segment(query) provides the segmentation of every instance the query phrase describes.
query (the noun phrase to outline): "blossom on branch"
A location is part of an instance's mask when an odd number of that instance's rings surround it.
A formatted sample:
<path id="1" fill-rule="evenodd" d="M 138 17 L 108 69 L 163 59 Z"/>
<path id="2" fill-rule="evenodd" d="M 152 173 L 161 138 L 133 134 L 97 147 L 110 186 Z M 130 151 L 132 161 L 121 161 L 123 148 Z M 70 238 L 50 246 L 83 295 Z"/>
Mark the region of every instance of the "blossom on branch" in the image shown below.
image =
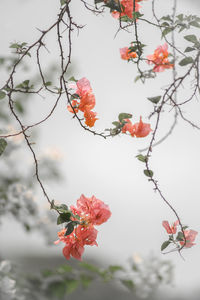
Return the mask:
<path id="1" fill-rule="evenodd" d="M 132 122 L 128 119 L 123 120 L 126 122 L 124 126 L 122 128 L 122 133 L 126 133 L 128 131 L 131 135 L 133 137 L 146 137 L 152 130 L 150 126 L 150 124 L 144 123 L 142 121 L 142 117 L 140 117 L 140 121 L 138 123 L 132 124 Z"/>
<path id="2" fill-rule="evenodd" d="M 170 226 L 168 220 L 167 222 L 166 220 L 162 222 L 163 227 L 165 228 L 168 234 L 176 234 L 177 228 L 178 224 L 179 226 L 179 222 L 178 220 L 175 222 Z"/>
<path id="3" fill-rule="evenodd" d="M 71 215 L 70 219 L 64 229 L 61 230 L 58 234 L 59 239 L 53 243 L 57 245 L 60 241 L 66 244 L 63 250 L 63 254 L 66 259 L 70 259 L 71 256 L 79 260 L 81 260 L 85 245 L 93 246 L 94 245 L 98 246 L 96 241 L 98 232 L 93 225 L 100 225 L 107 221 L 111 215 L 109 207 L 102 201 L 93 196 L 90 198 L 88 198 L 83 195 L 77 200 L 77 207 L 71 206 L 69 211 Z M 73 226 L 71 231 L 67 233 L 69 224 Z"/>
<path id="4" fill-rule="evenodd" d="M 133 58 L 136 58 L 137 57 L 137 53 L 132 51 L 127 47 L 123 47 L 125 48 L 120 48 L 120 51 L 121 59 L 125 60 L 129 60 Z"/>
<path id="5" fill-rule="evenodd" d="M 168 51 L 168 46 L 166 42 L 164 45 L 162 45 L 158 46 L 152 55 L 147 56 L 148 62 L 148 64 L 153 64 L 155 65 L 153 69 L 154 72 L 161 72 L 165 70 L 165 69 L 169 69 L 174 67 L 174 64 L 171 64 L 168 59 L 169 54 Z"/>
<path id="6" fill-rule="evenodd" d="M 133 12 L 138 12 L 140 7 L 141 6 L 137 3 L 140 1 L 136 0 L 135 1 L 135 6 L 133 0 L 119 0 L 120 7 L 121 9 L 121 14 L 119 11 L 115 10 L 112 12 L 112 16 L 117 19 L 121 17 L 126 16 L 131 19 L 133 19 Z"/>
<path id="7" fill-rule="evenodd" d="M 93 127 L 95 123 L 98 118 L 96 118 L 97 113 L 93 112 L 92 110 L 95 106 L 96 102 L 95 97 L 92 91 L 89 80 L 85 77 L 79 80 L 78 80 L 76 84 L 73 84 L 75 83 L 69 85 L 70 88 L 75 90 L 75 92 L 71 97 L 71 101 L 70 105 L 67 106 L 68 111 L 72 113 L 76 113 L 76 114 L 80 111 L 84 112 L 85 124 L 90 127 Z"/>
<path id="8" fill-rule="evenodd" d="M 186 239 L 186 245 L 184 241 L 180 241 L 180 245 L 183 246 L 184 244 L 184 247 L 189 248 L 195 245 L 195 243 L 193 243 L 195 239 L 197 234 L 198 234 L 198 232 L 193 230 L 184 230 L 184 234 Z"/>

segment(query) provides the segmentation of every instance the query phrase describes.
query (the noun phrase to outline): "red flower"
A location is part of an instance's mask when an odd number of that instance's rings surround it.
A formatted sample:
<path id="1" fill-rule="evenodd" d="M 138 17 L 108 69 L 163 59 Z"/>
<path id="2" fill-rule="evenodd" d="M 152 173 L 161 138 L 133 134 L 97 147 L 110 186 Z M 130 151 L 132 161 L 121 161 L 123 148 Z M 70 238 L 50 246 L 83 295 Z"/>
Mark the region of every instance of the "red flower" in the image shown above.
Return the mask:
<path id="1" fill-rule="evenodd" d="M 96 118 L 97 113 L 94 112 L 88 109 L 86 111 L 85 109 L 84 116 L 85 120 L 85 124 L 90 127 L 93 127 L 97 119 L 98 121 L 98 118 Z"/>
<path id="2" fill-rule="evenodd" d="M 193 246 L 194 245 L 196 244 L 194 243 L 193 243 L 195 239 L 197 234 L 198 234 L 198 232 L 193 230 L 185 230 L 184 232 L 186 240 L 186 243 L 184 247 L 189 248 Z M 182 246 L 184 245 L 184 241 L 180 241 L 180 245 Z"/>
<path id="3" fill-rule="evenodd" d="M 166 42 L 164 45 L 161 45 L 155 50 L 153 55 L 151 55 L 147 56 L 148 62 L 149 64 L 153 64 L 155 65 L 153 69 L 154 72 L 161 72 L 165 70 L 165 69 L 169 69 L 174 67 L 175 66 L 168 61 L 168 56 L 169 54 L 167 50 L 168 50 L 168 46 Z"/>
<path id="4" fill-rule="evenodd" d="M 165 228 L 168 234 L 176 234 L 177 228 L 178 224 L 179 226 L 179 222 L 178 220 L 172 224 L 172 226 L 169 225 L 168 220 L 167 222 L 166 220 L 162 222 L 163 227 Z"/>
<path id="5" fill-rule="evenodd" d="M 144 123 L 142 121 L 142 117 L 140 117 L 140 122 L 138 123 L 132 124 L 132 123 L 129 119 L 125 119 L 126 123 L 127 122 L 122 128 L 122 133 L 126 133 L 128 131 L 131 135 L 132 136 L 141 137 L 145 137 L 153 130 L 150 128 L 150 124 Z"/>
<path id="6" fill-rule="evenodd" d="M 130 52 L 130 49 L 127 47 L 123 47 L 125 48 L 120 48 L 120 51 L 121 59 L 126 60 L 130 60 L 132 58 L 136 58 L 137 56 L 136 52 Z"/>
<path id="7" fill-rule="evenodd" d="M 142 121 L 142 117 L 140 117 L 140 121 L 139 123 L 135 123 L 134 126 L 135 133 L 134 131 L 134 133 L 136 137 L 145 137 L 153 130 L 150 128 L 150 124 L 144 123 Z"/>
<path id="8" fill-rule="evenodd" d="M 111 214 L 109 207 L 102 201 L 93 196 L 91 198 L 87 198 L 83 195 L 81 195 L 80 199 L 77 200 L 77 207 L 80 213 L 85 216 L 87 221 L 92 224 L 95 225 L 100 225 L 105 222 L 110 218 Z"/>
<path id="9" fill-rule="evenodd" d="M 121 17 L 126 16 L 127 16 L 131 19 L 133 19 L 133 15 L 134 9 L 133 0 L 121 0 L 120 2 L 119 0 L 121 7 L 121 14 L 117 11 L 113 11 L 112 14 L 113 17 L 118 19 L 121 15 Z M 135 1 L 135 12 L 139 11 L 140 6 L 137 2 L 139 1 Z"/>

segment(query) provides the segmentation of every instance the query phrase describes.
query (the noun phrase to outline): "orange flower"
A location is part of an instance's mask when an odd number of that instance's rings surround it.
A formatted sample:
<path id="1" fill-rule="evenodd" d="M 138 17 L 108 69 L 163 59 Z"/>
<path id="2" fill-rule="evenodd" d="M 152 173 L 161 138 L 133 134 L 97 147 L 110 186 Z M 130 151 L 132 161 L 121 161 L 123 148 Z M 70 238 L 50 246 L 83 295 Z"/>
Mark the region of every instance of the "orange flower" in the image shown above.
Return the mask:
<path id="1" fill-rule="evenodd" d="M 126 16 L 130 18 L 131 19 L 133 19 L 133 15 L 134 9 L 133 0 L 122 0 L 120 1 L 121 7 L 121 14 L 117 11 L 113 11 L 112 14 L 113 17 L 118 19 L 121 15 L 121 17 Z M 136 12 L 139 11 L 140 6 L 137 2 L 139 1 L 136 1 L 135 4 L 135 10 Z"/>
<path id="2" fill-rule="evenodd" d="M 150 124 L 144 123 L 142 121 L 142 117 L 140 117 L 140 122 L 138 123 L 132 124 L 132 123 L 129 119 L 125 119 L 126 123 L 127 122 L 122 128 L 122 133 L 126 133 L 128 131 L 131 135 L 133 137 L 135 136 L 139 138 L 140 137 L 145 137 L 153 130 L 150 128 Z"/>
<path id="3" fill-rule="evenodd" d="M 122 128 L 122 133 L 126 133 L 128 131 L 131 135 L 133 138 L 135 134 L 134 126 L 130 120 L 128 119 L 123 120 L 127 122 L 126 123 Z"/>
<path id="4" fill-rule="evenodd" d="M 150 124 L 144 123 L 142 121 L 142 117 L 140 117 L 140 121 L 139 123 L 135 123 L 134 126 L 135 133 L 134 131 L 134 133 L 136 137 L 145 137 L 153 130 L 150 128 Z"/>
<path id="5" fill-rule="evenodd" d="M 97 119 L 98 121 L 98 118 L 96 118 L 97 113 L 94 112 L 88 109 L 87 108 L 84 112 L 85 124 L 90 127 L 93 127 Z"/>
<path id="6" fill-rule="evenodd" d="M 164 45 L 161 45 L 155 50 L 153 55 L 151 55 L 147 56 L 148 62 L 150 64 L 155 64 L 154 68 L 153 69 L 154 72 L 161 72 L 165 70 L 165 69 L 169 69 L 174 67 L 174 65 L 169 63 L 168 57 L 169 53 L 168 52 L 168 46 L 166 42 Z"/>
<path id="7" fill-rule="evenodd" d="M 72 104 L 67 106 L 68 111 L 72 113 L 74 113 L 74 111 L 75 110 L 76 113 L 77 113 L 79 109 L 78 110 L 79 105 L 77 100 L 72 100 L 71 103 Z M 73 107 L 74 109 L 74 110 L 71 108 Z M 71 105 L 73 106 L 71 107 Z"/>
<path id="8" fill-rule="evenodd" d="M 132 58 L 136 58 L 137 56 L 136 52 L 130 52 L 130 49 L 127 47 L 123 47 L 125 48 L 120 48 L 120 51 L 121 59 L 126 60 L 130 60 Z"/>
<path id="9" fill-rule="evenodd" d="M 84 94 L 80 99 L 79 109 L 83 112 L 84 112 L 84 111 L 89 109 L 90 110 L 94 108 L 95 104 L 95 97 L 93 93 L 89 92 L 88 94 L 88 92 Z"/>

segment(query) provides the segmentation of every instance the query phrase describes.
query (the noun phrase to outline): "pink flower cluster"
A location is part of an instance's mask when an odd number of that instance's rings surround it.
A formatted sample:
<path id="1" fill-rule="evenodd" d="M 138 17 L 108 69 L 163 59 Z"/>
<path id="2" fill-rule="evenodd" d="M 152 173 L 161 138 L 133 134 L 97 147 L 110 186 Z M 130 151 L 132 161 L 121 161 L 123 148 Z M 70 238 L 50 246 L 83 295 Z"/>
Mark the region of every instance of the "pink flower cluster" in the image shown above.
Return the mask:
<path id="1" fill-rule="evenodd" d="M 169 54 L 168 51 L 168 47 L 167 43 L 164 44 L 157 47 L 152 55 L 147 56 L 148 62 L 148 64 L 153 64 L 155 65 L 153 69 L 154 72 L 161 72 L 165 70 L 165 69 L 169 69 L 174 67 L 174 65 L 169 62 L 168 58 Z"/>
<path id="2" fill-rule="evenodd" d="M 132 123 L 129 119 L 125 119 L 126 123 L 123 127 L 122 129 L 122 133 L 126 133 L 128 131 L 131 135 L 133 137 L 145 137 L 153 130 L 150 128 L 150 124 L 144 123 L 142 121 L 142 117 L 140 117 L 140 119 L 139 123 L 132 124 Z"/>
<path id="3" fill-rule="evenodd" d="M 66 259 L 70 259 L 70 255 L 71 256 L 79 260 L 81 260 L 82 255 L 84 251 L 84 246 L 87 245 L 93 246 L 94 245 L 98 245 L 96 241 L 98 231 L 95 229 L 94 225 L 100 225 L 107 221 L 110 218 L 111 214 L 109 207 L 102 201 L 93 196 L 90 198 L 88 198 L 83 195 L 77 200 L 77 206 L 70 206 L 71 211 L 75 216 L 78 215 L 80 220 L 79 224 L 73 231 L 70 235 L 65 236 L 66 229 L 62 229 L 58 234 L 59 240 L 53 243 L 57 244 L 61 241 L 66 244 L 63 250 L 63 254 Z"/>
<path id="4" fill-rule="evenodd" d="M 138 12 L 140 7 L 142 7 L 137 3 L 143 0 L 136 0 L 135 2 L 135 6 L 134 8 L 134 4 L 133 0 L 119 0 L 119 2 L 121 9 L 121 15 L 119 11 L 115 11 L 115 9 L 112 13 L 112 16 L 117 19 L 121 16 L 121 17 L 126 16 L 131 19 L 133 19 L 133 11 Z M 105 0 L 104 1 L 105 3 Z"/>
<path id="5" fill-rule="evenodd" d="M 184 244 L 184 247 L 189 248 L 195 245 L 194 241 L 195 241 L 196 236 L 198 233 L 197 231 L 191 230 L 185 230 L 183 231 L 186 239 L 186 243 L 185 244 L 184 238 L 182 232 L 179 232 L 180 235 L 181 233 L 181 237 L 178 237 L 178 234 L 177 237 L 175 239 L 172 237 L 177 231 L 177 226 L 179 225 L 179 221 L 178 220 L 175 222 L 170 226 L 168 222 L 166 220 L 162 222 L 163 227 L 166 229 L 167 233 L 171 236 L 169 240 L 170 241 L 174 241 L 172 242 L 179 243 L 182 247 Z"/>
<path id="6" fill-rule="evenodd" d="M 74 96 L 71 102 L 71 103 L 72 104 L 67 106 L 68 111 L 72 113 L 77 113 L 80 111 L 84 112 L 85 124 L 90 127 L 93 127 L 95 123 L 98 118 L 96 118 L 97 113 L 92 111 L 96 103 L 94 93 L 93 95 L 92 89 L 90 85 L 90 83 L 88 79 L 84 77 L 85 78 L 79 79 L 75 85 L 75 83 L 70 85 L 69 87 L 75 90 Z"/>

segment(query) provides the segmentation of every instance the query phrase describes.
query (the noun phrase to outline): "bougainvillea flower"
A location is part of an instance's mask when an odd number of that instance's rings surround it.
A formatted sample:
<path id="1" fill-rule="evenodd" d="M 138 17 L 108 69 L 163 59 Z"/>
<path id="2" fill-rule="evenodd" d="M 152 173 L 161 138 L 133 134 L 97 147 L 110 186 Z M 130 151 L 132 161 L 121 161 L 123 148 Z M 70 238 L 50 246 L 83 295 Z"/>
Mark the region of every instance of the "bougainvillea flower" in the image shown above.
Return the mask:
<path id="1" fill-rule="evenodd" d="M 78 107 L 79 105 L 77 100 L 72 100 L 71 103 L 72 104 L 67 106 L 67 108 L 69 112 L 74 113 L 74 111 L 75 110 L 76 113 L 78 112 Z M 74 110 L 71 108 L 73 107 L 75 109 Z M 71 107 L 71 105 L 73 106 Z"/>
<path id="2" fill-rule="evenodd" d="M 93 93 L 92 92 L 88 92 L 84 94 L 80 99 L 79 110 L 81 110 L 83 113 L 84 111 L 89 109 L 90 110 L 94 108 L 95 104 L 96 100 L 95 102 L 95 97 Z"/>
<path id="3" fill-rule="evenodd" d="M 85 95 L 87 93 L 88 93 L 92 92 L 92 88 L 91 88 L 89 80 L 87 78 L 83 77 L 82 79 L 78 80 L 76 84 L 77 86 L 76 94 L 77 94 L 81 97 Z"/>
<path id="4" fill-rule="evenodd" d="M 95 229 L 93 225 L 89 224 L 89 226 L 78 226 L 78 228 L 76 230 L 76 235 L 81 243 L 83 244 L 81 245 L 89 245 L 93 246 L 94 245 L 98 246 L 97 242 L 96 241 L 98 231 Z"/>
<path id="5" fill-rule="evenodd" d="M 83 195 L 81 195 L 81 196 L 77 201 L 77 208 L 81 214 L 82 215 L 84 215 L 87 219 L 88 222 L 94 225 L 100 225 L 105 222 L 110 218 L 111 214 L 109 207 L 102 201 L 93 196 L 91 198 L 87 198 Z"/>
<path id="6" fill-rule="evenodd" d="M 168 234 L 176 234 L 177 228 L 178 224 L 179 226 L 179 222 L 178 220 L 175 222 L 170 226 L 168 222 L 168 220 L 167 222 L 166 220 L 162 222 L 163 227 L 165 228 Z"/>
<path id="7" fill-rule="evenodd" d="M 185 230 L 184 232 L 186 240 L 186 243 L 184 247 L 189 248 L 193 246 L 194 245 L 196 244 L 194 243 L 193 243 L 195 239 L 197 234 L 198 234 L 198 232 L 193 230 Z M 180 241 L 180 245 L 182 246 L 184 245 L 184 241 Z"/>
<path id="8" fill-rule="evenodd" d="M 63 254 L 67 260 L 69 260 L 71 256 L 77 259 L 77 260 L 81 260 L 83 252 L 84 252 L 84 247 L 83 245 L 79 243 L 78 238 L 77 240 L 74 236 L 74 239 L 71 239 L 71 241 L 67 243 L 63 249 Z"/>
<path id="9" fill-rule="evenodd" d="M 134 133 L 136 137 L 146 137 L 152 130 L 150 126 L 150 124 L 144 123 L 142 121 L 142 117 L 140 117 L 140 121 L 139 123 L 135 123 L 134 126 L 135 133 L 134 131 Z"/>
<path id="10" fill-rule="evenodd" d="M 134 124 L 133 126 L 132 122 L 128 119 L 124 119 L 125 122 L 126 120 L 126 124 L 122 127 L 122 133 L 126 133 L 128 131 L 131 135 L 133 138 L 135 134 Z"/>
<path id="11" fill-rule="evenodd" d="M 153 55 L 151 55 L 147 56 L 148 62 L 149 64 L 153 64 L 155 65 L 153 69 L 154 72 L 161 72 L 165 70 L 165 69 L 169 69 L 174 67 L 174 65 L 169 62 L 168 57 L 169 53 L 168 52 L 168 46 L 166 42 L 164 45 L 161 45 L 155 50 Z"/>
<path id="12" fill-rule="evenodd" d="M 130 52 L 130 49 L 127 47 L 123 47 L 125 48 L 120 48 L 120 51 L 121 59 L 126 60 L 130 60 L 132 58 L 136 58 L 137 56 L 136 52 Z"/>
<path id="13" fill-rule="evenodd" d="M 98 118 L 96 118 L 97 113 L 89 110 L 90 109 L 88 109 L 84 111 L 85 124 L 90 127 L 93 127 L 97 119 L 98 121 Z"/>
<path id="14" fill-rule="evenodd" d="M 121 14 L 117 11 L 113 11 L 112 14 L 113 17 L 118 19 L 121 15 L 121 17 L 126 16 L 127 16 L 131 19 L 133 19 L 133 15 L 134 9 L 133 0 L 122 0 L 120 1 L 121 7 Z M 135 1 L 135 12 L 139 11 L 140 6 L 137 2 L 139 1 Z"/>

